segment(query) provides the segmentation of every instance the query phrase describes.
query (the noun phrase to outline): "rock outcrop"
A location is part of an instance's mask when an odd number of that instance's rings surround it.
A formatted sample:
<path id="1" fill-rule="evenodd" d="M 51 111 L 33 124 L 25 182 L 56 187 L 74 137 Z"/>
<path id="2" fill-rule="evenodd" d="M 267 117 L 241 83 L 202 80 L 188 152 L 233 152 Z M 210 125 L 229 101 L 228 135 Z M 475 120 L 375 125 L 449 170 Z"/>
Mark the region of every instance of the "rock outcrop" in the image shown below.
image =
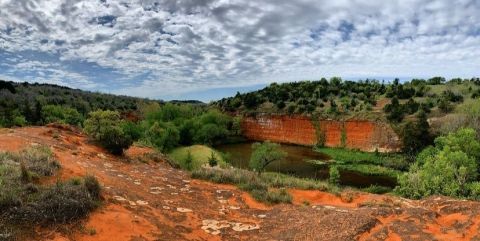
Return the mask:
<path id="1" fill-rule="evenodd" d="M 302 116 L 268 115 L 259 115 L 255 117 L 247 117 L 243 118 L 241 126 L 244 135 L 249 139 L 259 141 L 270 140 L 275 142 L 304 145 L 314 145 L 321 142 L 328 147 L 342 147 L 372 152 L 376 150 L 380 152 L 392 152 L 399 151 L 401 147 L 401 141 L 399 137 L 387 123 L 364 120 L 348 120 L 344 121 L 332 120 L 314 120 L 310 117 Z"/>

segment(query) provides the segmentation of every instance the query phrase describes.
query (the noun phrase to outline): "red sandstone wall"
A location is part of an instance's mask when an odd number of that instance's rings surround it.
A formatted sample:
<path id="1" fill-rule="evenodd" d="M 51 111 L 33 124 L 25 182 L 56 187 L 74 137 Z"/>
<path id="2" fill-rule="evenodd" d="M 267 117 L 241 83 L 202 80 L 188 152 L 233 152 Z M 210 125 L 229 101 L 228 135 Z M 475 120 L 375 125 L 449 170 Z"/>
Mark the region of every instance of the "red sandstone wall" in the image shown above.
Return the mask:
<path id="1" fill-rule="evenodd" d="M 325 136 L 325 146 L 332 147 L 338 147 L 342 146 L 342 132 L 344 129 L 346 138 L 345 143 L 345 147 L 353 149 L 359 149 L 365 151 L 376 151 L 385 152 L 398 151 L 401 146 L 401 141 L 389 125 L 380 122 L 353 120 L 346 121 L 326 120 L 319 121 L 320 127 Z M 242 122 L 242 130 L 244 135 L 249 139 L 258 141 L 269 140 L 281 143 L 287 143 L 305 145 L 314 145 L 318 140 L 315 129 L 310 117 L 298 116 L 275 116 L 261 115 L 256 117 L 245 117 Z"/>

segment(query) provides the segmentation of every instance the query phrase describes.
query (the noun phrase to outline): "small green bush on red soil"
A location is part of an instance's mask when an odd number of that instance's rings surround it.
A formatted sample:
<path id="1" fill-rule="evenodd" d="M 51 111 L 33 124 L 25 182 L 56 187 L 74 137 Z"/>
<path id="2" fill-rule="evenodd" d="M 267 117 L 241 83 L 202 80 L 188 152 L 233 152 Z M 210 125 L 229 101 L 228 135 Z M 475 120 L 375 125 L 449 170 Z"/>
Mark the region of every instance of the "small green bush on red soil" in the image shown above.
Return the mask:
<path id="1" fill-rule="evenodd" d="M 115 111 L 105 111 L 97 110 L 99 111 L 90 112 L 89 117 L 85 122 L 84 125 L 85 126 L 84 130 L 91 139 L 97 142 L 113 154 L 122 154 L 124 149 L 127 149 L 133 142 L 133 137 L 125 130 L 122 128 L 127 128 L 127 125 L 124 125 L 124 121 L 120 119 L 120 114 Z"/>
<path id="2" fill-rule="evenodd" d="M 91 176 L 87 176 L 83 178 L 77 178 L 64 182 L 57 182 L 56 184 L 48 186 L 42 186 L 32 182 L 38 178 L 54 175 L 60 167 L 49 148 L 41 146 L 26 149 L 17 153 L 0 153 L 0 240 L 7 239 L 12 239 L 21 234 L 32 232 L 36 225 L 45 225 L 70 222 L 86 216 L 91 211 L 99 205 L 100 201 L 100 185 L 95 177 Z M 35 176 L 35 179 L 30 177 Z"/>

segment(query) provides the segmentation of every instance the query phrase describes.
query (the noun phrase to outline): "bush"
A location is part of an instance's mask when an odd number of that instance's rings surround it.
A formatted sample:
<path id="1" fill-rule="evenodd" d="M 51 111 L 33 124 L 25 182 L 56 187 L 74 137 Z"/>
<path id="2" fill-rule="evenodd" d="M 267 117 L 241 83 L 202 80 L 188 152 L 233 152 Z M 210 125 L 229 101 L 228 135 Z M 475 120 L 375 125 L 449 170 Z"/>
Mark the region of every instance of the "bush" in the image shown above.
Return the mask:
<path id="1" fill-rule="evenodd" d="M 79 218 L 85 217 L 87 214 L 98 206 L 98 197 L 93 197 L 85 185 L 77 185 L 68 182 L 64 183 L 58 183 L 41 191 L 37 198 L 17 208 L 11 209 L 8 211 L 11 223 L 32 223 L 37 224 L 60 223 L 64 223 L 72 221 Z"/>
<path id="2" fill-rule="evenodd" d="M 340 182 L 340 173 L 338 168 L 336 167 L 338 166 L 330 166 L 329 173 L 329 182 L 334 185 L 338 185 Z"/>
<path id="3" fill-rule="evenodd" d="M 52 175 L 59 167 L 55 160 L 51 151 L 47 147 L 39 146 L 27 149 L 17 153 L 0 153 L 0 231 L 9 230 L 13 238 L 18 233 L 25 234 L 27 228 L 31 227 L 33 229 L 40 225 L 45 225 L 69 222 L 84 217 L 91 211 L 98 206 L 100 197 L 100 186 L 94 176 L 88 176 L 83 179 L 76 178 L 65 182 L 58 182 L 57 184 L 49 186 L 39 186 L 30 182 L 24 182 L 31 180 L 31 174 L 40 177 Z"/>
<path id="4" fill-rule="evenodd" d="M 432 195 L 444 195 L 456 197 L 467 197 L 471 195 L 468 188 L 471 183 L 475 182 L 478 174 L 478 159 L 480 148 L 480 142 L 475 139 L 476 132 L 471 129 L 460 129 L 460 130 L 447 136 L 438 137 L 435 141 L 435 150 L 429 148 L 422 152 L 417 158 L 417 162 L 412 165 L 408 173 L 403 174 L 399 178 L 399 185 L 395 189 L 396 192 L 410 198 L 420 198 Z"/>
<path id="5" fill-rule="evenodd" d="M 208 160 L 209 166 L 212 167 L 217 166 L 218 162 L 215 156 L 215 154 L 212 150 L 211 155 Z"/>
<path id="6" fill-rule="evenodd" d="M 55 159 L 53 154 L 50 149 L 46 146 L 36 146 L 25 149 L 18 154 L 14 156 L 15 160 L 21 164 L 25 168 L 25 172 L 33 173 L 34 175 L 41 176 L 52 176 L 60 167 L 59 162 Z"/>
<path id="7" fill-rule="evenodd" d="M 194 169 L 193 168 L 193 159 L 192 155 L 190 151 L 189 152 L 188 150 L 187 155 L 184 161 L 185 167 L 185 169 L 190 170 Z"/>
<path id="8" fill-rule="evenodd" d="M 47 105 L 42 107 L 41 112 L 41 118 L 43 119 L 44 123 L 52 123 L 56 122 L 68 124 L 73 125 L 81 125 L 84 119 L 82 115 L 75 109 L 68 107 L 61 106 L 57 105 Z"/>
<path id="9" fill-rule="evenodd" d="M 168 123 L 156 122 L 149 128 L 146 134 L 146 137 L 149 142 L 160 150 L 165 152 L 169 151 L 178 145 L 180 138 L 180 134 L 174 125 Z"/>
<path id="10" fill-rule="evenodd" d="M 95 141 L 96 141 L 110 152 L 113 154 L 122 154 L 124 149 L 127 149 L 133 142 L 132 137 L 126 134 L 122 127 L 124 123 L 120 118 L 119 112 L 113 111 L 103 111 L 99 110 L 97 111 L 89 113 L 89 118 L 85 122 L 85 126 L 84 131 Z"/>

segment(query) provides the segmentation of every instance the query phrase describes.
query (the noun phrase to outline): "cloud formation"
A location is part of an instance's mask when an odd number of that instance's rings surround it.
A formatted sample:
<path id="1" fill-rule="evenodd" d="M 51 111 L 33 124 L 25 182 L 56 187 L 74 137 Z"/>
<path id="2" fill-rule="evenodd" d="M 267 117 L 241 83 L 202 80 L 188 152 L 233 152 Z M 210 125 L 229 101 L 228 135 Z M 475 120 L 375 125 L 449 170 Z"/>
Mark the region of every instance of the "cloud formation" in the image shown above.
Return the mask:
<path id="1" fill-rule="evenodd" d="M 338 76 L 355 78 L 368 77 L 424 77 L 436 75 L 468 77 L 480 75 L 480 0 L 371 0 L 367 1 L 353 0 L 320 1 L 316 0 L 263 0 L 255 1 L 231 0 L 0 0 L 0 71 L 0 75 L 13 78 L 23 78 L 28 81 L 57 82 L 76 87 L 105 90 L 117 93 L 151 97 L 161 97 L 182 92 L 232 86 L 244 86 L 275 81 L 314 79 L 324 76 Z"/>

